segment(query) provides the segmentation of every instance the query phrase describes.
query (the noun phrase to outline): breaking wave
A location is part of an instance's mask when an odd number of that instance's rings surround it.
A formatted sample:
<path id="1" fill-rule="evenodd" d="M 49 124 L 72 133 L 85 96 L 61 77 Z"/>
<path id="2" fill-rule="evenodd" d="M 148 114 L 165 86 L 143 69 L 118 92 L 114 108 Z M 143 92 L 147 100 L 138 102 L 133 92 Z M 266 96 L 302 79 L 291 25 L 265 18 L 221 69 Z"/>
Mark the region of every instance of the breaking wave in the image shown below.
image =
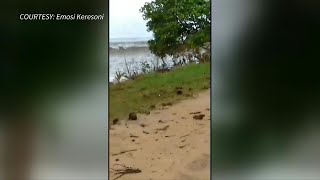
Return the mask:
<path id="1" fill-rule="evenodd" d="M 139 48 L 147 48 L 148 46 L 148 41 L 150 38 L 116 38 L 115 39 L 111 39 L 109 44 L 109 48 L 112 50 L 116 50 L 129 49 L 134 48 L 132 49 Z"/>

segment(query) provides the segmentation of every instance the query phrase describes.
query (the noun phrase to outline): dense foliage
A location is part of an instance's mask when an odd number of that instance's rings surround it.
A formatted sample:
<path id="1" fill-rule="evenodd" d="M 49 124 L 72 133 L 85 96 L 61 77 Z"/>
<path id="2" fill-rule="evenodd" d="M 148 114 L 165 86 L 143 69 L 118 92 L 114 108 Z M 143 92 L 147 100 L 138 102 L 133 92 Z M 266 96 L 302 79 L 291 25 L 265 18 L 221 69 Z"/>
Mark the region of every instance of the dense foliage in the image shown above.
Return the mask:
<path id="1" fill-rule="evenodd" d="M 192 49 L 196 49 L 204 46 L 206 42 L 210 42 L 211 25 L 210 2 L 209 0 L 156 0 L 146 3 L 139 11 L 143 13 L 143 17 L 147 22 L 148 31 L 152 31 L 154 38 L 148 42 L 152 53 L 162 58 L 168 55 L 175 55 L 181 52 Z"/>

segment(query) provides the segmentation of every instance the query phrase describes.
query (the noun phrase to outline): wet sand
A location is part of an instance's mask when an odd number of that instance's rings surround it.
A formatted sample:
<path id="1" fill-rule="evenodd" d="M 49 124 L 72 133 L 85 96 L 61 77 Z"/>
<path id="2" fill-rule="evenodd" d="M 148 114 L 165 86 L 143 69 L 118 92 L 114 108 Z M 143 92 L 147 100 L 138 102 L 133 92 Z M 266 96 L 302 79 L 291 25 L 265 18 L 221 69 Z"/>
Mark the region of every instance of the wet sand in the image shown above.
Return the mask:
<path id="1" fill-rule="evenodd" d="M 138 114 L 138 120 L 134 121 L 122 121 L 117 125 L 113 125 L 110 130 L 110 169 L 110 179 L 127 180 L 210 180 L 210 89 L 199 94 L 194 98 L 182 101 L 171 106 L 165 106 L 160 109 L 152 111 L 149 115 L 144 115 Z M 115 170 L 125 170 L 127 166 L 133 168 L 126 171 L 131 173 L 121 176 L 121 172 Z M 201 120 L 201 114 L 205 116 Z M 197 119 L 193 118 L 200 115 Z"/>

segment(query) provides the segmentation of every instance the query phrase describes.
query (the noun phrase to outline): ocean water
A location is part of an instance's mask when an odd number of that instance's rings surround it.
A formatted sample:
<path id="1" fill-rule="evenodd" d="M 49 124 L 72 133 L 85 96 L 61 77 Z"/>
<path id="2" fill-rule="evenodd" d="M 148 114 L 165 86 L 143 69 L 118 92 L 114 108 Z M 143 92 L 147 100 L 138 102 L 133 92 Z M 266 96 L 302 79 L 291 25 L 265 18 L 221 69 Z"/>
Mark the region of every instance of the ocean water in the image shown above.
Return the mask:
<path id="1" fill-rule="evenodd" d="M 127 72 L 127 66 L 131 71 L 134 70 L 139 72 L 137 73 L 141 73 L 142 62 L 149 64 L 151 68 L 156 66 L 158 67 L 162 65 L 162 60 L 161 60 L 150 52 L 148 45 L 148 40 L 152 39 L 151 37 L 149 38 L 111 38 L 109 44 L 109 82 L 115 82 L 115 77 L 117 72 Z M 174 67 L 173 66 L 172 56 L 168 56 L 164 58 L 164 60 L 168 68 Z M 183 56 L 179 57 L 178 56 L 178 60 L 182 60 Z M 202 50 L 200 51 L 203 53 L 206 51 Z"/>
<path id="2" fill-rule="evenodd" d="M 138 67 L 140 66 L 142 62 L 147 62 L 149 63 L 156 62 L 156 56 L 153 55 L 149 50 L 147 41 L 151 39 L 152 38 L 112 38 L 110 39 L 109 48 L 109 81 L 111 82 L 113 81 L 117 71 L 121 71 L 122 72 L 126 71 L 126 62 L 130 69 L 142 69 Z"/>

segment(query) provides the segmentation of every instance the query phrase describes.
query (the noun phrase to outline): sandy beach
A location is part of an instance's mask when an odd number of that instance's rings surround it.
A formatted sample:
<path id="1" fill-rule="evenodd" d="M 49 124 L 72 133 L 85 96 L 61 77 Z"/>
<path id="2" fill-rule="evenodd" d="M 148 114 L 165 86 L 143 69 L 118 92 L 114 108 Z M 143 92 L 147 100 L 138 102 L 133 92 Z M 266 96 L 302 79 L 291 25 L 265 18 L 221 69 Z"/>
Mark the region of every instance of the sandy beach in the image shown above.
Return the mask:
<path id="1" fill-rule="evenodd" d="M 200 93 L 193 98 L 185 100 L 171 106 L 165 106 L 160 109 L 154 110 L 148 115 L 144 115 L 138 114 L 138 120 L 132 121 L 120 121 L 117 125 L 113 125 L 110 130 L 110 157 L 110 179 L 129 180 L 196 180 L 210 180 L 210 89 Z M 130 168 L 131 167 L 132 173 L 126 174 L 121 174 L 121 171 Z M 193 116 L 200 116 L 197 119 Z"/>

